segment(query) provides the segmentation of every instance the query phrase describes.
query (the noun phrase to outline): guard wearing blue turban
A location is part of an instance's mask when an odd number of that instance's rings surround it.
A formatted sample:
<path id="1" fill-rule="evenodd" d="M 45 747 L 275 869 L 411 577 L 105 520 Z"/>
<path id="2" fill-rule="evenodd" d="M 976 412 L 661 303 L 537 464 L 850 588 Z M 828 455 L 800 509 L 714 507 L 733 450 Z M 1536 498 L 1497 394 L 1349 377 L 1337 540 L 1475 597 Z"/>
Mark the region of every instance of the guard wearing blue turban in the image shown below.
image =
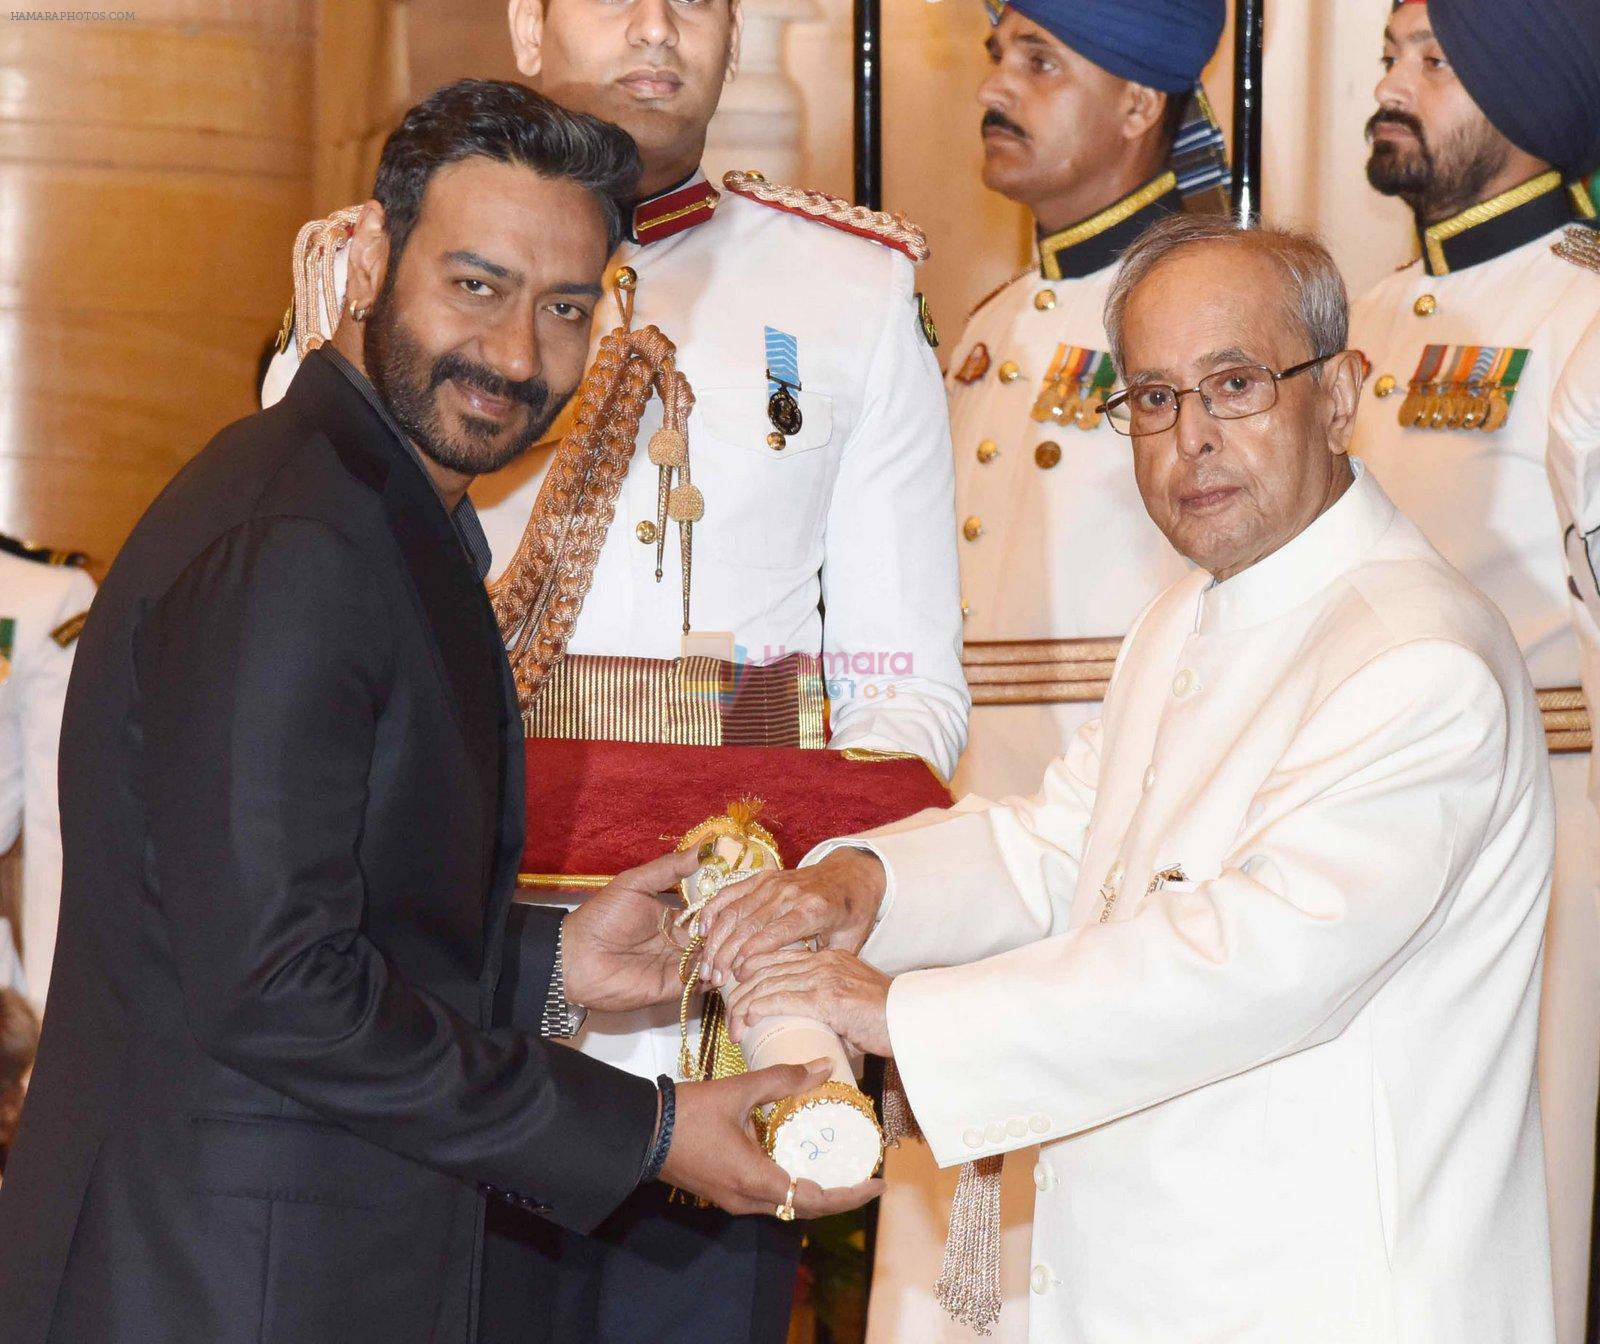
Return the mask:
<path id="1" fill-rule="evenodd" d="M 1076 51 L 1112 74 L 1166 93 L 1182 93 L 1192 89 L 1216 48 L 1225 22 L 1226 0 L 1088 0 L 1016 0 L 991 8 L 995 15 L 1009 9 L 1034 21 Z"/>
<path id="2" fill-rule="evenodd" d="M 1563 397 L 1578 406 L 1600 406 L 1600 361 L 1573 357 L 1585 329 L 1600 322 L 1600 248 L 1577 177 L 1600 164 L 1600 0 L 1411 0 L 1388 14 L 1367 178 L 1379 191 L 1403 198 L 1416 218 L 1419 259 L 1385 278 L 1352 306 L 1349 340 L 1373 366 L 1351 448 L 1444 557 L 1503 610 L 1544 704 L 1580 706 L 1600 688 L 1600 607 L 1586 612 L 1573 595 L 1596 592 L 1583 538 L 1572 522 L 1593 512 L 1595 501 L 1573 497 L 1598 473 L 1547 470 L 1551 415 Z M 1577 739 L 1554 738 L 1550 764 L 1557 805 L 1557 852 L 1548 925 L 1538 1063 L 1545 1143 L 1558 1340 L 1582 1339 L 1588 1270 L 1596 1074 L 1600 1066 L 1600 942 L 1595 923 L 1597 816 L 1589 794 L 1591 705 L 1563 722 L 1583 725 Z"/>

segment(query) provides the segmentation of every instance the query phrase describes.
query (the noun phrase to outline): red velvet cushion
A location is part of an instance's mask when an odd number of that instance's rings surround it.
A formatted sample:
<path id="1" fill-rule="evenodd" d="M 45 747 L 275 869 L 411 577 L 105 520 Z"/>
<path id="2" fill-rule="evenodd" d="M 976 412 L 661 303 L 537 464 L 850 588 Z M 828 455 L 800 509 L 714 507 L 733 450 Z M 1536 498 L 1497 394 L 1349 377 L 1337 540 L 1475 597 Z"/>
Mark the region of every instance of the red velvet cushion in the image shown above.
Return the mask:
<path id="1" fill-rule="evenodd" d="M 522 869 L 525 873 L 610 876 L 671 850 L 680 836 L 746 794 L 765 800 L 759 820 L 776 838 L 785 865 L 794 865 L 819 841 L 887 824 L 925 808 L 950 805 L 950 793 L 921 760 L 854 761 L 835 751 L 753 747 L 698 747 L 538 738 L 526 740 L 527 832 Z"/>

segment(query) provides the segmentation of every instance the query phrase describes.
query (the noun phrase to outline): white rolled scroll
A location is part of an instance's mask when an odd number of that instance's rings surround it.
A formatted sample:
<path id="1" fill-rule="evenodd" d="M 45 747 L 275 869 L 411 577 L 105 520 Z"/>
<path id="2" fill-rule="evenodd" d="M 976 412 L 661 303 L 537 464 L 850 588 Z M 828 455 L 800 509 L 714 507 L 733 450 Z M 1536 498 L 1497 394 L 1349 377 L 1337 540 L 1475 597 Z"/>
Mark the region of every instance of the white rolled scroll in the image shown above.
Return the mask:
<path id="1" fill-rule="evenodd" d="M 819 1020 L 799 1017 L 773 1017 L 753 1022 L 736 1041 L 750 1070 L 827 1059 L 833 1065 L 830 1077 L 822 1086 L 764 1107 L 764 1141 L 768 1152 L 790 1176 L 810 1180 L 823 1188 L 852 1186 L 871 1177 L 882 1162 L 884 1139 L 871 1099 L 856 1086 L 852 1064 L 840 1038 Z M 757 873 L 783 867 L 773 840 L 754 820 L 735 814 L 726 826 L 721 818 L 690 833 L 700 844 L 702 866 L 683 883 L 684 916 L 693 933 L 699 909 L 718 891 Z"/>

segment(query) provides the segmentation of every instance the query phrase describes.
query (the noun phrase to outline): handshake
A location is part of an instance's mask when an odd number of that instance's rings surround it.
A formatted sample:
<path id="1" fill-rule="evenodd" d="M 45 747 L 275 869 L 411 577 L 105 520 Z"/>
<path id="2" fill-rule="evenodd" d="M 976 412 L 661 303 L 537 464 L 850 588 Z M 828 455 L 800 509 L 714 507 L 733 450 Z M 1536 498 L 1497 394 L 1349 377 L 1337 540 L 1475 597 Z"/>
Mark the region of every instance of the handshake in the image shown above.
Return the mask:
<path id="1" fill-rule="evenodd" d="M 843 847 L 807 869 L 764 872 L 722 889 L 701 911 L 700 977 L 707 987 L 726 990 L 730 1028 L 735 1041 L 764 1017 L 791 1016 L 819 1020 L 855 1051 L 891 1056 L 886 1015 L 889 980 L 856 956 L 873 926 L 885 887 L 884 869 L 872 853 Z M 756 1108 L 825 1083 L 832 1066 L 819 1060 L 809 1066 L 779 1066 L 721 1080 L 683 1083 L 676 1088 L 676 1117 L 661 1179 L 735 1214 L 763 1213 L 813 1218 L 854 1208 L 881 1193 L 881 1179 L 827 1191 L 805 1179 L 793 1183 L 756 1141 L 752 1117 Z M 670 854 L 622 874 L 566 917 L 562 934 L 566 995 L 575 1006 L 618 1013 L 677 1000 L 683 988 L 678 975 L 683 948 L 673 933 L 663 894 L 694 872 L 699 862 L 694 851 Z"/>

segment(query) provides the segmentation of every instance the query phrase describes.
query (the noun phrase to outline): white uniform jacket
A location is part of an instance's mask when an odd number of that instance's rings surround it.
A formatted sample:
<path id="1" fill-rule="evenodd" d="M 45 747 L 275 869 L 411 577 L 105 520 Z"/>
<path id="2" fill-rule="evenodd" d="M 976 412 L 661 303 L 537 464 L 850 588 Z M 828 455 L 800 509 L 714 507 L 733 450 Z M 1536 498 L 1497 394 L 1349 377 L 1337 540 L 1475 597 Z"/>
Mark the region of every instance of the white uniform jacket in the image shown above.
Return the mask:
<path id="1" fill-rule="evenodd" d="M 1540 718 L 1505 619 L 1446 565 L 1366 474 L 1289 545 L 1219 586 L 1198 572 L 1162 594 L 1136 626 L 1113 680 L 1103 722 L 1086 726 L 1031 800 L 924 814 L 868 841 L 892 876 L 866 958 L 897 976 L 889 996 L 889 1034 L 913 1110 L 942 1165 L 1040 1143 L 1030 1337 L 1039 1344 L 1174 1340 L 1314 1344 L 1546 1344 L 1553 1326 L 1534 1056 L 1541 944 L 1553 851 L 1552 803 Z"/>
<path id="2" fill-rule="evenodd" d="M 946 380 L 956 461 L 956 493 L 965 642 L 1120 639 L 1150 600 L 1189 568 L 1148 517 L 1135 484 L 1130 443 L 1101 416 L 1070 414 L 1094 392 L 1095 377 L 1110 391 L 1109 355 L 1102 315 L 1121 249 L 1153 222 L 1182 207 L 1170 174 L 1072 229 L 1071 246 L 1040 245 L 1054 280 L 1031 268 L 976 308 L 952 354 Z M 1081 724 L 1100 712 L 1096 704 L 995 704 L 974 708 L 967 751 L 956 774 L 956 790 L 997 797 L 1028 790 Z M 1056 396 L 1050 397 L 1051 373 L 1063 378 Z M 1049 416 L 1052 400 L 1064 414 Z"/>
<path id="3" fill-rule="evenodd" d="M 57 787 L 57 756 L 63 710 L 77 634 L 66 624 L 86 612 L 94 596 L 94 583 L 81 568 L 41 563 L 0 550 L 0 854 L 23 836 L 22 913 L 23 966 L 26 988 L 40 1009 L 46 998 L 58 921 L 62 866 Z M 0 937 L 9 937 L 9 929 L 0 922 Z"/>
<path id="4" fill-rule="evenodd" d="M 595 343 L 618 324 L 611 291 L 620 266 L 635 271 L 633 326 L 656 325 L 672 341 L 696 399 L 688 424 L 693 481 L 705 495 L 706 516 L 693 529 L 691 622 L 695 632 L 727 634 L 725 656 L 764 663 L 794 652 L 822 653 L 828 682 L 833 748 L 862 747 L 917 753 L 948 778 L 965 743 L 968 698 L 960 667 L 960 624 L 950 439 L 939 369 L 923 329 L 912 264 L 899 251 L 723 190 L 701 224 L 648 243 L 624 241 L 607 270 L 607 294 L 594 322 Z M 659 402 L 652 398 L 569 651 L 673 659 L 682 649 L 681 571 L 676 526 L 669 524 L 663 579 L 655 578 L 658 473 L 642 449 L 662 419 Z M 538 451 L 471 490 L 500 571 L 509 562 L 531 513 L 550 453 Z M 773 448 L 767 372 L 787 348 L 796 359 L 802 427 Z M 263 400 L 281 397 L 295 366 L 292 348 L 273 363 Z M 704 187 L 701 175 L 667 196 Z M 768 330 L 779 337 L 769 357 Z"/>

